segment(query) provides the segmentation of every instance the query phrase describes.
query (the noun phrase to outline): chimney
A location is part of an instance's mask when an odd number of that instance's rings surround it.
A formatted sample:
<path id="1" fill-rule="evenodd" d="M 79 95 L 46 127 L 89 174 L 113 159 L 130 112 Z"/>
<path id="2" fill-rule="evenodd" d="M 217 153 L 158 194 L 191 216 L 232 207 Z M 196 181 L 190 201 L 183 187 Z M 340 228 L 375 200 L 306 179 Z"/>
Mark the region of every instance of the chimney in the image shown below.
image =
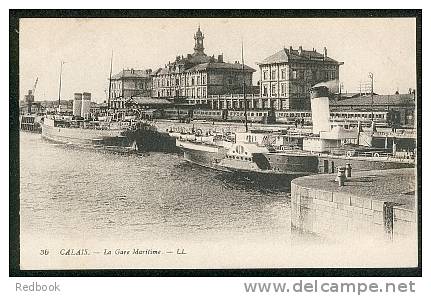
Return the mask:
<path id="1" fill-rule="evenodd" d="M 324 47 L 324 58 L 327 58 L 327 49 L 328 48 Z"/>
<path id="2" fill-rule="evenodd" d="M 300 56 L 301 54 L 302 56 L 302 50 L 303 52 L 302 46 L 299 46 L 298 52 Z"/>
<path id="3" fill-rule="evenodd" d="M 289 49 L 289 54 L 291 54 L 293 50 L 292 46 L 290 46 Z"/>
<path id="4" fill-rule="evenodd" d="M 218 54 L 218 59 L 216 60 L 220 63 L 223 63 L 223 54 L 219 55 Z"/>

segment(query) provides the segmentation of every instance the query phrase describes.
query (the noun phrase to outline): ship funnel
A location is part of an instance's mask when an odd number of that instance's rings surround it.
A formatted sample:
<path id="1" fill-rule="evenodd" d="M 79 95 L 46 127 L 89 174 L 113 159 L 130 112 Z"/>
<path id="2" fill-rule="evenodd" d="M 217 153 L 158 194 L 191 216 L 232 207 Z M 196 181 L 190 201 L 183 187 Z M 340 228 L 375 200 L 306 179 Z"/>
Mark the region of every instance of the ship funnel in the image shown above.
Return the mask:
<path id="1" fill-rule="evenodd" d="M 81 95 L 83 95 L 82 104 L 81 112 L 81 116 L 85 118 L 88 118 L 90 114 L 91 97 L 91 93 L 85 92 Z"/>
<path id="2" fill-rule="evenodd" d="M 77 117 L 81 117 L 82 101 L 82 93 L 76 93 L 74 94 L 73 107 L 73 116 Z"/>
<path id="3" fill-rule="evenodd" d="M 330 123 L 329 100 L 329 95 L 330 93 L 328 87 L 323 85 L 316 85 L 311 89 L 310 94 L 311 106 L 312 114 L 313 134 L 319 135 L 321 131 L 326 131 L 326 132 L 330 131 Z"/>

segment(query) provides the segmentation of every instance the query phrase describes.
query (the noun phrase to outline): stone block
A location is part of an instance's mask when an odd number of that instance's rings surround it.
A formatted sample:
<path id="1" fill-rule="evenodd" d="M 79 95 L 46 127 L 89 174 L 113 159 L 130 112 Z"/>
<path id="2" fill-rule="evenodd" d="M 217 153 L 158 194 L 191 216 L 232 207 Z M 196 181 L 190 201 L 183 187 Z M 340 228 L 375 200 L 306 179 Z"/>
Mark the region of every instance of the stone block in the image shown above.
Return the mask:
<path id="1" fill-rule="evenodd" d="M 364 206 L 364 199 L 362 197 L 354 196 L 350 196 L 351 201 L 351 205 L 355 207 L 363 208 Z"/>
<path id="2" fill-rule="evenodd" d="M 301 199 L 302 198 L 304 197 L 309 198 L 309 188 L 302 187 L 300 190 Z"/>
<path id="3" fill-rule="evenodd" d="M 365 208 L 362 209 L 363 214 L 367 216 L 371 216 L 371 217 L 373 216 L 373 212 L 375 212 L 371 209 Z"/>
<path id="4" fill-rule="evenodd" d="M 362 196 L 363 202 L 363 208 L 368 209 L 372 209 L 372 200 L 371 198 L 363 197 Z"/>
<path id="5" fill-rule="evenodd" d="M 407 209 L 396 206 L 393 207 L 394 214 L 394 218 L 411 222 L 416 222 L 416 212 L 412 210 Z"/>
<path id="6" fill-rule="evenodd" d="M 383 209 L 384 201 L 374 200 L 372 200 L 372 209 L 374 210 L 383 211 Z"/>
<path id="7" fill-rule="evenodd" d="M 374 210 L 373 213 L 373 223 L 380 225 L 383 225 L 383 212 L 381 211 Z"/>
<path id="8" fill-rule="evenodd" d="M 356 213 L 361 214 L 361 216 L 363 212 L 363 208 L 361 207 L 352 206 L 353 208 L 353 212 Z"/>
<path id="9" fill-rule="evenodd" d="M 331 202 L 333 201 L 333 193 L 328 191 L 320 190 L 316 190 L 315 193 L 315 199 L 323 200 Z"/>
<path id="10" fill-rule="evenodd" d="M 339 204 L 350 205 L 351 205 L 350 197 L 351 196 L 345 193 L 339 192 L 334 192 L 333 195 L 333 201 Z"/>
<path id="11" fill-rule="evenodd" d="M 416 223 L 411 222 L 403 220 L 394 219 L 394 233 L 404 236 L 412 236 L 416 235 L 417 231 L 417 227 Z"/>

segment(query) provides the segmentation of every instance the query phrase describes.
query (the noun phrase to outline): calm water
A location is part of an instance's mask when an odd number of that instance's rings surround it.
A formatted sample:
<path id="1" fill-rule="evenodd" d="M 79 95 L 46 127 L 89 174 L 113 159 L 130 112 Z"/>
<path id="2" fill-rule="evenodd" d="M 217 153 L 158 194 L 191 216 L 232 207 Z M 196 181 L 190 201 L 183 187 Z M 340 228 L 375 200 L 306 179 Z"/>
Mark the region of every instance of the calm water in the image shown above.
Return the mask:
<path id="1" fill-rule="evenodd" d="M 225 239 L 242 241 L 246 240 L 257 241 L 264 239 L 287 242 L 290 238 L 289 182 L 274 184 L 265 184 L 200 167 L 185 162 L 181 155 L 154 153 L 142 156 L 134 155 L 122 155 L 70 148 L 43 140 L 40 135 L 20 133 L 21 233 L 31 233 L 66 239 L 84 235 L 93 238 L 100 238 L 116 240 L 131 239 L 217 241 Z"/>

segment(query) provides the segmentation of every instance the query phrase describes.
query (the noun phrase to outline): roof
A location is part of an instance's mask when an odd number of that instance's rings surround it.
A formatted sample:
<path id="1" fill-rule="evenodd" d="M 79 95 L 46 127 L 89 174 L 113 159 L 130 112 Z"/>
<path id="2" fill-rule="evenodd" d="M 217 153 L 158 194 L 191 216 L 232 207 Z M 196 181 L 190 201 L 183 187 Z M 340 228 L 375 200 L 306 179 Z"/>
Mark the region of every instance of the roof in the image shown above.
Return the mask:
<path id="1" fill-rule="evenodd" d="M 133 97 L 126 101 L 129 103 L 134 103 L 140 105 L 154 105 L 173 104 L 168 100 L 160 98 L 144 97 Z"/>
<path id="2" fill-rule="evenodd" d="M 345 106 L 362 106 L 381 105 L 415 105 L 415 99 L 413 94 L 397 94 L 393 95 L 374 95 L 372 101 L 370 96 L 363 96 L 351 98 L 346 99 L 337 101 L 331 101 L 330 103 L 332 107 Z"/>
<path id="3" fill-rule="evenodd" d="M 266 64 L 283 63 L 287 63 L 291 61 L 323 61 L 331 63 L 340 64 L 340 63 L 330 57 L 326 57 L 322 54 L 314 50 L 311 51 L 307 50 L 298 50 L 283 48 L 283 49 L 268 57 L 258 64 Z"/>
<path id="4" fill-rule="evenodd" d="M 123 78 L 149 78 L 151 74 L 151 70 L 150 69 L 146 70 L 141 70 L 129 69 L 125 69 L 127 70 L 122 70 L 122 71 L 114 75 L 111 79 L 116 80 Z"/>
<path id="5" fill-rule="evenodd" d="M 186 72 L 193 72 L 211 69 L 225 69 L 242 70 L 242 64 L 238 63 L 228 63 L 222 62 L 224 63 L 218 62 L 209 62 L 211 63 L 207 63 L 199 64 L 185 71 Z M 255 72 L 256 70 L 246 65 L 244 65 L 244 70 L 247 72 Z"/>

